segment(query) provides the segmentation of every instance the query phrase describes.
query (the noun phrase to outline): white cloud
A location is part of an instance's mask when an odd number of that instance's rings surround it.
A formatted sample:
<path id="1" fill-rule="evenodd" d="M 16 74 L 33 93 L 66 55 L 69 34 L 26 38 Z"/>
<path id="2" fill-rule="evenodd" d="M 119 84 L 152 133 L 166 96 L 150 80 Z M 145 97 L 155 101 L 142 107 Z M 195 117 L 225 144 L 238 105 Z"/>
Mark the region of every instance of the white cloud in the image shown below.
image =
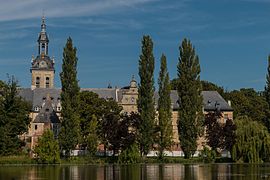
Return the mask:
<path id="1" fill-rule="evenodd" d="M 87 16 L 107 13 L 113 11 L 117 11 L 122 8 L 146 3 L 155 1 L 157 0 L 94 0 L 90 1 L 82 0 L 77 1 L 65 0 L 38 0 L 40 1 L 34 0 L 12 0 L 8 1 L 1 2 L 0 11 L 0 21 L 4 21 L 19 20 L 34 18 L 42 16 L 42 11 L 44 10 L 46 17 L 62 17 L 83 16 Z"/>
<path id="2" fill-rule="evenodd" d="M 4 33 L 0 32 L 0 39 L 1 41 L 4 40 L 16 39 L 20 39 L 26 37 L 29 33 L 25 31 L 19 31 L 21 32 L 16 32 Z"/>

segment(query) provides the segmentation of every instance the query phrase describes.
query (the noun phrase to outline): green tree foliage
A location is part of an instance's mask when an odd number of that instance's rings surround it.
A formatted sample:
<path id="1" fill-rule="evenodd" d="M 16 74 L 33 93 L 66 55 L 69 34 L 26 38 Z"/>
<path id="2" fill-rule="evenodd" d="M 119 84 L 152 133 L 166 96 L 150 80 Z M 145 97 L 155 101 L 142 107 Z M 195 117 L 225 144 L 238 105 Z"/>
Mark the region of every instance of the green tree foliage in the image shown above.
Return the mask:
<path id="1" fill-rule="evenodd" d="M 265 88 L 264 95 L 269 106 L 270 106 L 270 54 L 268 57 L 268 64 L 267 71 L 266 80 L 266 84 Z"/>
<path id="2" fill-rule="evenodd" d="M 113 151 L 113 155 L 114 155 L 119 152 L 117 151 L 120 149 L 121 143 L 121 137 L 120 139 L 119 134 L 120 128 L 119 130 L 120 124 L 120 119 L 121 121 L 120 112 L 122 111 L 122 107 L 117 104 L 113 99 L 108 99 L 110 100 L 107 100 L 105 105 L 106 107 L 106 111 L 105 111 L 101 121 L 101 136 L 105 147 L 108 147 L 109 144 L 110 146 Z"/>
<path id="3" fill-rule="evenodd" d="M 96 93 L 87 91 L 79 92 L 79 101 L 80 101 L 78 110 L 80 117 L 80 123 L 81 145 L 82 148 L 87 148 L 92 156 L 95 154 L 98 141 L 105 145 L 105 149 L 110 149 L 114 150 L 114 153 L 118 153 L 119 148 L 122 151 L 127 148 L 132 144 L 138 139 L 138 125 L 140 121 L 140 117 L 137 113 L 125 114 L 121 114 L 122 108 L 115 101 L 111 99 L 107 99 L 99 98 Z"/>
<path id="4" fill-rule="evenodd" d="M 138 110 L 141 116 L 141 121 L 139 130 L 140 132 L 140 140 L 139 138 L 140 146 L 140 150 L 142 155 L 147 155 L 153 143 L 154 130 L 155 120 L 154 95 L 154 64 L 153 47 L 153 43 L 150 37 L 151 36 L 143 36 L 142 43 L 142 50 L 139 61 L 139 70 L 140 82 L 138 92 L 139 92 L 138 99 L 137 104 L 138 102 Z"/>
<path id="5" fill-rule="evenodd" d="M 121 115 L 121 120 L 119 129 L 120 129 L 119 133 L 119 137 L 121 140 L 121 151 L 128 149 L 131 145 L 136 144 L 139 138 L 139 134 L 138 130 L 141 119 L 139 114 L 134 112 L 132 112 L 129 114 L 125 113 Z M 128 150 L 127 152 L 129 152 Z"/>
<path id="6" fill-rule="evenodd" d="M 0 155 L 10 155 L 17 154 L 21 152 L 20 148 L 25 144 L 20 140 L 18 136 L 28 131 L 28 127 L 30 123 L 29 113 L 31 109 L 31 105 L 18 96 L 17 88 L 18 84 L 14 77 L 11 77 L 7 83 L 1 81 L 0 84 Z"/>
<path id="7" fill-rule="evenodd" d="M 166 56 L 163 54 L 161 57 L 161 65 L 158 82 L 159 86 L 159 90 L 158 109 L 159 116 L 158 121 L 159 119 L 158 125 L 158 129 L 159 133 L 158 138 L 159 151 L 159 155 L 162 159 L 164 150 L 172 145 L 172 131 L 171 110 L 170 89 L 170 85 L 169 74 L 167 71 L 167 65 Z"/>
<path id="8" fill-rule="evenodd" d="M 138 147 L 136 143 L 134 143 L 132 144 L 122 152 L 119 156 L 118 162 L 121 163 L 130 164 L 135 163 L 139 163 L 140 161 L 140 152 Z"/>
<path id="9" fill-rule="evenodd" d="M 77 77 L 77 62 L 78 60 L 76 56 L 76 48 L 74 48 L 72 43 L 72 39 L 69 37 L 66 44 L 64 48 L 63 56 L 62 71 L 60 75 L 62 85 L 61 100 L 62 109 L 61 114 L 62 118 L 61 129 L 59 136 L 59 141 L 61 149 L 66 157 L 69 157 L 71 152 L 79 142 L 79 117 L 77 109 L 78 105 L 78 99 L 79 89 Z"/>
<path id="10" fill-rule="evenodd" d="M 170 83 L 171 90 L 177 90 L 178 82 L 179 79 L 177 78 L 175 78 L 171 80 Z"/>
<path id="11" fill-rule="evenodd" d="M 92 115 L 92 118 L 88 125 L 87 130 L 88 132 L 86 137 L 87 141 L 87 149 L 89 153 L 90 156 L 95 156 L 95 155 L 97 151 L 98 141 L 98 136 L 97 132 L 98 122 L 97 117 L 94 115 Z"/>
<path id="12" fill-rule="evenodd" d="M 236 134 L 236 142 L 232 150 L 232 157 L 234 161 L 242 162 L 255 163 L 256 163 L 269 160 L 270 150 L 270 136 L 265 126 L 259 122 L 255 121 L 250 118 L 246 116 L 241 116 L 243 117 L 238 117 L 235 121 L 237 127 Z"/>
<path id="13" fill-rule="evenodd" d="M 79 93 L 79 106 L 78 111 L 80 118 L 80 133 L 81 141 L 80 143 L 82 148 L 86 149 L 86 147 L 89 151 L 91 155 L 93 151 L 96 151 L 97 145 L 94 149 L 93 145 L 98 143 L 98 138 L 101 126 L 100 125 L 100 121 L 103 116 L 105 111 L 106 111 L 106 100 L 98 97 L 98 94 L 95 93 L 90 91 L 84 91 Z"/>
<path id="14" fill-rule="evenodd" d="M 216 158 L 216 151 L 205 146 L 204 146 L 203 150 L 201 151 L 203 152 L 201 152 L 199 157 L 201 158 L 203 162 L 207 163 L 211 163 L 215 162 Z"/>
<path id="15" fill-rule="evenodd" d="M 228 150 L 232 155 L 232 150 L 234 143 L 235 145 L 236 139 L 236 130 L 237 128 L 233 120 L 232 119 L 228 119 L 223 127 L 222 134 L 224 135 L 222 135 L 224 139 L 223 138 L 223 142 L 221 148 L 224 149 Z"/>
<path id="16" fill-rule="evenodd" d="M 224 88 L 217 85 L 211 82 L 203 80 L 201 80 L 202 90 L 203 91 L 216 91 L 224 98 L 226 98 L 226 94 Z M 173 90 L 177 90 L 177 80 L 179 79 L 175 78 L 173 79 L 172 79 L 170 83 L 171 85 L 171 89 Z"/>
<path id="17" fill-rule="evenodd" d="M 59 163 L 60 161 L 60 154 L 59 147 L 58 143 L 54 138 L 53 132 L 50 130 L 46 130 L 43 134 L 38 140 L 38 143 L 34 150 L 34 154 L 35 153 L 37 157 L 37 161 L 40 163 Z"/>
<path id="18" fill-rule="evenodd" d="M 225 92 L 223 88 L 224 87 L 221 87 L 211 82 L 202 80 L 201 82 L 202 86 L 202 90 L 205 91 L 217 91 L 224 99 L 226 95 L 225 96 Z"/>
<path id="19" fill-rule="evenodd" d="M 202 121 L 203 117 L 202 110 L 203 100 L 201 94 L 200 69 L 199 58 L 195 53 L 195 50 L 192 45 L 190 41 L 186 39 L 184 39 L 180 48 L 180 55 L 178 65 L 177 67 L 178 71 L 178 83 L 177 88 L 179 99 L 179 109 L 178 113 L 179 115 L 178 126 L 179 138 L 181 147 L 185 155 L 185 158 L 190 158 L 195 152 L 197 148 L 197 142 L 196 142 L 202 128 Z"/>
<path id="20" fill-rule="evenodd" d="M 268 64 L 267 71 L 266 80 L 266 84 L 264 93 L 263 93 L 265 98 L 268 105 L 268 110 L 267 108 L 266 116 L 267 116 L 264 121 L 265 126 L 267 127 L 269 132 L 270 132 L 270 109 L 269 111 L 270 103 L 270 54 L 268 57 Z"/>
<path id="21" fill-rule="evenodd" d="M 269 109 L 268 103 L 266 101 L 265 97 L 258 93 L 253 89 L 247 89 L 241 88 L 243 89 L 237 90 L 232 91 L 226 94 L 227 98 L 232 100 L 232 106 L 234 110 L 234 117 L 236 118 L 240 116 L 247 116 L 251 118 L 253 120 L 264 123 L 268 128 L 269 130 L 270 128 L 268 121 Z"/>

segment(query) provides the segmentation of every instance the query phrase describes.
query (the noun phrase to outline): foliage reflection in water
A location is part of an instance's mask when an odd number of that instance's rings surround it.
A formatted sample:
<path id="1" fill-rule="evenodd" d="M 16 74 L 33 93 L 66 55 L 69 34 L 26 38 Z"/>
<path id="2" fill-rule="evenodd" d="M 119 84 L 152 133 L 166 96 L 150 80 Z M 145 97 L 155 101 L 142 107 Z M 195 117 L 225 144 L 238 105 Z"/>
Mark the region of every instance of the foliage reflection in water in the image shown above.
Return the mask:
<path id="1" fill-rule="evenodd" d="M 82 165 L 70 166 L 66 165 L 46 166 L 32 166 L 28 165 L 22 166 L 0 166 L 0 179 L 7 180 L 41 179 L 56 180 L 64 179 L 66 180 L 71 179 L 78 180 L 76 179 L 103 180 L 103 179 L 110 180 L 124 180 L 126 179 L 131 180 L 146 179 L 153 180 L 157 179 L 161 180 L 182 179 L 209 180 L 222 179 L 246 179 L 244 180 L 270 179 L 270 164 L 196 164 L 192 165 L 174 164 L 139 164 L 135 165 L 108 165 L 104 166 L 86 165 Z"/>

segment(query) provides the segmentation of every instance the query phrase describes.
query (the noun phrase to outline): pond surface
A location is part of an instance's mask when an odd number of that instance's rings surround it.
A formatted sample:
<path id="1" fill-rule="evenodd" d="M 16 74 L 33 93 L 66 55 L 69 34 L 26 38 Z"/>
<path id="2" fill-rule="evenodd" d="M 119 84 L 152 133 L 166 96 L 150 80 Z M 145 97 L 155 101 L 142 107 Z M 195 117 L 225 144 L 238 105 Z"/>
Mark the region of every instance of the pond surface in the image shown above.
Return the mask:
<path id="1" fill-rule="evenodd" d="M 196 164 L 192 165 L 174 164 L 139 164 L 135 165 L 107 165 L 103 166 L 89 165 L 65 165 L 47 166 L 27 165 L 19 166 L 21 165 L 14 166 L 10 165 L 4 166 L 0 166 L 0 180 L 66 180 L 72 179 L 77 180 L 83 180 L 87 179 L 92 180 L 134 180 L 146 179 L 153 180 L 173 180 L 184 179 L 188 180 L 192 179 L 199 180 L 217 180 L 236 179 L 245 180 L 270 179 L 270 164 Z"/>

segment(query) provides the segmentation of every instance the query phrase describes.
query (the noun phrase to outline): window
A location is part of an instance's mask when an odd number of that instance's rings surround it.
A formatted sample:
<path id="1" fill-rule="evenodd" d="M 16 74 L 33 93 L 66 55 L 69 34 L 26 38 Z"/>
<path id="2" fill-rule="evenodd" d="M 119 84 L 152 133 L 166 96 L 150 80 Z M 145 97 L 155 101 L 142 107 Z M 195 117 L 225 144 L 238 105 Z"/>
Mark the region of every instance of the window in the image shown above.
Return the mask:
<path id="1" fill-rule="evenodd" d="M 61 111 L 61 107 L 59 105 L 57 108 L 57 111 Z"/>
<path id="2" fill-rule="evenodd" d="M 49 88 L 50 86 L 50 81 L 49 83 L 50 79 L 49 77 L 46 77 L 46 88 Z"/>
<path id="3" fill-rule="evenodd" d="M 42 43 L 42 52 L 45 52 L 45 45 L 46 44 Z"/>
<path id="4" fill-rule="evenodd" d="M 40 86 L 40 77 L 36 77 L 36 87 L 39 88 Z"/>
<path id="5" fill-rule="evenodd" d="M 226 122 L 229 118 L 228 119 L 228 114 L 224 114 L 224 123 L 226 123 Z"/>
<path id="6" fill-rule="evenodd" d="M 38 126 L 36 124 L 35 126 L 35 130 L 37 130 Z"/>
<path id="7" fill-rule="evenodd" d="M 35 111 L 39 111 L 39 107 L 37 105 L 34 109 Z"/>

